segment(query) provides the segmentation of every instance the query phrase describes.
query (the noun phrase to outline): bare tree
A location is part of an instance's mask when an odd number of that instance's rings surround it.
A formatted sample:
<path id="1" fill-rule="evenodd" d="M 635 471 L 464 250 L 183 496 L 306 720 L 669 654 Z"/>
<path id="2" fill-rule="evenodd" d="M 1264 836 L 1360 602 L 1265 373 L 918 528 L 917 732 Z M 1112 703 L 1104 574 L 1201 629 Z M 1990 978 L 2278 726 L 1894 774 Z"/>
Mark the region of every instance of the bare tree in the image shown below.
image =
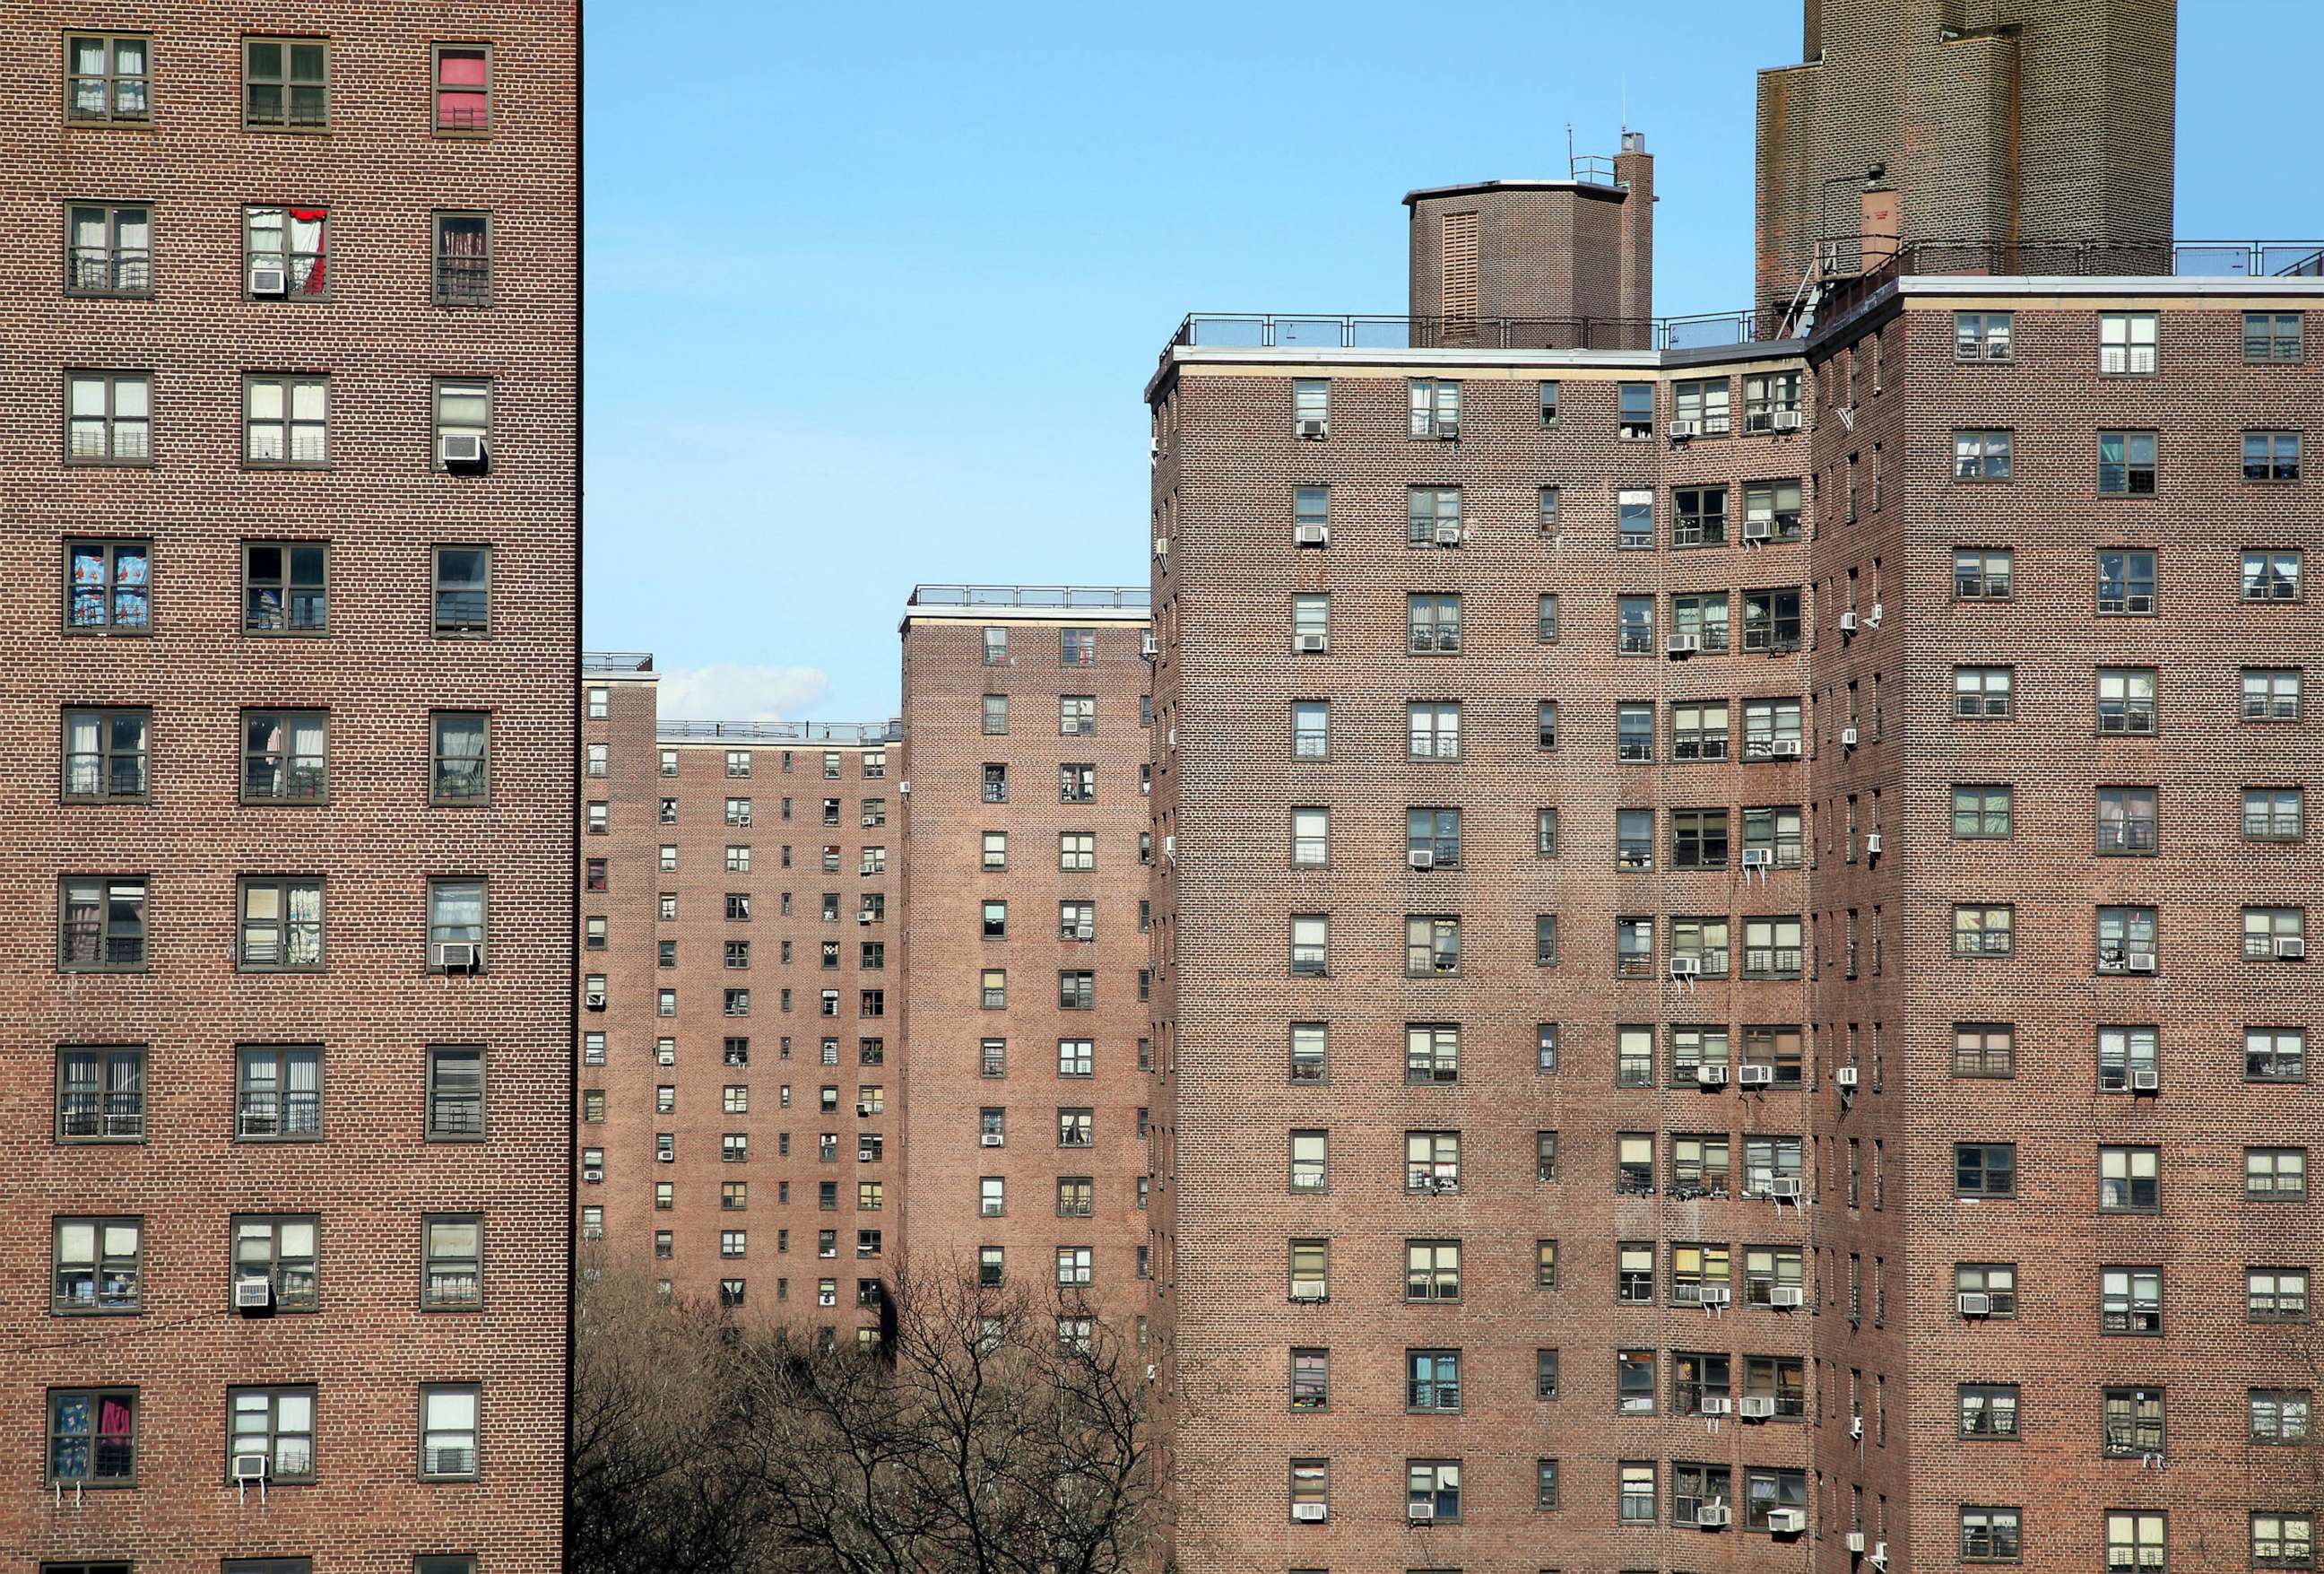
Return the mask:
<path id="1" fill-rule="evenodd" d="M 572 1427 L 569 1447 L 566 1569 L 572 1574 L 756 1574 L 764 1568 L 770 1506 L 745 1436 L 751 1422 L 733 1381 L 737 1331 L 715 1307 L 663 1303 L 641 1276 L 610 1273 L 585 1276 L 576 1299 Z"/>
<path id="2" fill-rule="evenodd" d="M 784 1338 L 753 1348 L 743 1382 L 750 1439 L 774 1532 L 767 1574 L 1110 1574 L 1156 1568 L 1164 1555 L 1165 1505 L 1155 1390 L 1147 1378 L 1148 1354 L 1135 1349 L 1075 1294 L 1051 1299 L 978 1285 L 973 1269 L 901 1275 L 881 1349 L 809 1353 Z"/>

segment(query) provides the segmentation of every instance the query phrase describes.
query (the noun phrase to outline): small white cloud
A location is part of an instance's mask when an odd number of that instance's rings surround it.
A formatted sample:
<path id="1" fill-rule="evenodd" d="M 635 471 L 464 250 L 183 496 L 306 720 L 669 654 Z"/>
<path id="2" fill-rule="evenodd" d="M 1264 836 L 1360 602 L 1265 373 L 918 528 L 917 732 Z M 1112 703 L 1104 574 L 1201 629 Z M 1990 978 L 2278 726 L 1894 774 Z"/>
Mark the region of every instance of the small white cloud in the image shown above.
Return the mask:
<path id="1" fill-rule="evenodd" d="M 827 673 L 816 667 L 716 663 L 696 669 L 671 669 L 660 674 L 658 712 L 663 719 L 758 722 L 796 720 L 827 697 L 830 687 Z"/>

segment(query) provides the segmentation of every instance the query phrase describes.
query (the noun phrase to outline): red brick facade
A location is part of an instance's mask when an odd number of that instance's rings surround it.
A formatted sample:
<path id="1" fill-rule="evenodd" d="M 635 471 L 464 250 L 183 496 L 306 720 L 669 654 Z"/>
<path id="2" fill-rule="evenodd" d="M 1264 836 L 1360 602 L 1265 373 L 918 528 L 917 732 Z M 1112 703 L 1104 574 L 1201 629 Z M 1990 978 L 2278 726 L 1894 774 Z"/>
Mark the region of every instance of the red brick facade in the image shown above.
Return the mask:
<path id="1" fill-rule="evenodd" d="M 709 723 L 659 718 L 650 658 L 606 658 L 584 662 L 579 1219 L 585 1258 L 648 1272 L 667 1293 L 722 1302 L 835 1340 L 879 1328 L 892 1264 L 900 1256 L 901 1018 L 900 893 L 902 748 L 886 728 Z"/>
<path id="2" fill-rule="evenodd" d="M 13 5 L 5 17 L 7 208 L 18 242 L 0 304 L 7 375 L 8 568 L 19 606 L 5 705 L 14 859 L 4 898 L 16 942 L 1 1051 L 11 1179 L 1 1408 L 9 1438 L 0 1555 L 10 1566 L 196 1570 L 537 1571 L 559 1568 L 568 1262 L 573 854 L 569 837 L 577 583 L 577 7 L 543 3 L 254 11 L 98 3 Z"/>

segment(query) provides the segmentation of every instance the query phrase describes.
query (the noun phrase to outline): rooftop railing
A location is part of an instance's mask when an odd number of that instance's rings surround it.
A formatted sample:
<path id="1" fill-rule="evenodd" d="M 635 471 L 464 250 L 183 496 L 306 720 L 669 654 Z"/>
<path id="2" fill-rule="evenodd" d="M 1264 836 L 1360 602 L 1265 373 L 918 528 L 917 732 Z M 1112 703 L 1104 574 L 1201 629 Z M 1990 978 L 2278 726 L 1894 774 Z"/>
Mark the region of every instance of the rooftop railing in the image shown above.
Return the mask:
<path id="1" fill-rule="evenodd" d="M 900 718 L 880 723 L 785 722 L 744 722 L 687 720 L 662 720 L 657 723 L 657 737 L 662 741 L 813 742 L 865 745 L 900 741 L 903 733 Z"/>
<path id="2" fill-rule="evenodd" d="M 2324 277 L 2324 240 L 2255 240 L 2130 243 L 2066 241 L 1914 240 L 1900 243 L 1889 236 L 1849 235 L 1826 237 L 1818 244 L 1818 267 L 1825 286 L 1815 310 L 1824 322 L 1842 316 L 1895 277 L 1905 274 L 2057 277 L 2124 276 L 2237 278 Z"/>
<path id="3" fill-rule="evenodd" d="M 1284 349 L 1365 349 L 1460 348 L 1517 350 L 1672 350 L 1748 344 L 1754 339 L 1755 314 L 1739 311 L 1670 317 L 1466 318 L 1315 313 L 1194 313 L 1185 318 L 1164 352 L 1178 347 Z"/>
<path id="4" fill-rule="evenodd" d="M 583 672 L 648 672 L 653 671 L 653 656 L 648 653 L 608 652 L 584 652 L 580 659 Z"/>
<path id="5" fill-rule="evenodd" d="M 919 606 L 1009 607 L 1058 609 L 1150 608 L 1151 590 L 1143 587 L 1094 587 L 1074 586 L 923 584 L 916 586 L 907 605 Z"/>

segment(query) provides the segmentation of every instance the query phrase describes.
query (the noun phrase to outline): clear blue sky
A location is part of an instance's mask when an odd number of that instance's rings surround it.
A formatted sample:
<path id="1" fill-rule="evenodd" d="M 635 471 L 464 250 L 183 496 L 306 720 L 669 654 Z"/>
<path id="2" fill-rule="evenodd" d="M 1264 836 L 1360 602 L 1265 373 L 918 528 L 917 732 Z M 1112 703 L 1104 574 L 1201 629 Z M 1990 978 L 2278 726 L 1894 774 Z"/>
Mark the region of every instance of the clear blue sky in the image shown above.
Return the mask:
<path id="1" fill-rule="evenodd" d="M 1315 7 L 1195 1 L 805 5 L 696 0 L 679 26 L 665 4 L 593 0 L 586 11 L 586 643 L 652 652 L 670 670 L 663 713 L 858 720 L 889 716 L 897 699 L 896 617 L 914 581 L 1144 583 L 1148 466 L 1141 387 L 1173 327 L 1188 310 L 1402 310 L 1405 190 L 1460 180 L 1563 173 L 1569 119 L 1580 152 L 1611 153 L 1624 110 L 1657 157 L 1657 310 L 1740 309 L 1749 299 L 1754 69 L 1798 59 L 1800 0 L 1667 0 L 1634 5 L 1478 0 L 1454 14 L 1361 0 Z M 2178 233 L 2183 237 L 2304 236 L 2324 232 L 2310 102 L 2293 79 L 2324 41 L 2324 7 L 2308 0 L 2186 0 L 2181 13 Z"/>

